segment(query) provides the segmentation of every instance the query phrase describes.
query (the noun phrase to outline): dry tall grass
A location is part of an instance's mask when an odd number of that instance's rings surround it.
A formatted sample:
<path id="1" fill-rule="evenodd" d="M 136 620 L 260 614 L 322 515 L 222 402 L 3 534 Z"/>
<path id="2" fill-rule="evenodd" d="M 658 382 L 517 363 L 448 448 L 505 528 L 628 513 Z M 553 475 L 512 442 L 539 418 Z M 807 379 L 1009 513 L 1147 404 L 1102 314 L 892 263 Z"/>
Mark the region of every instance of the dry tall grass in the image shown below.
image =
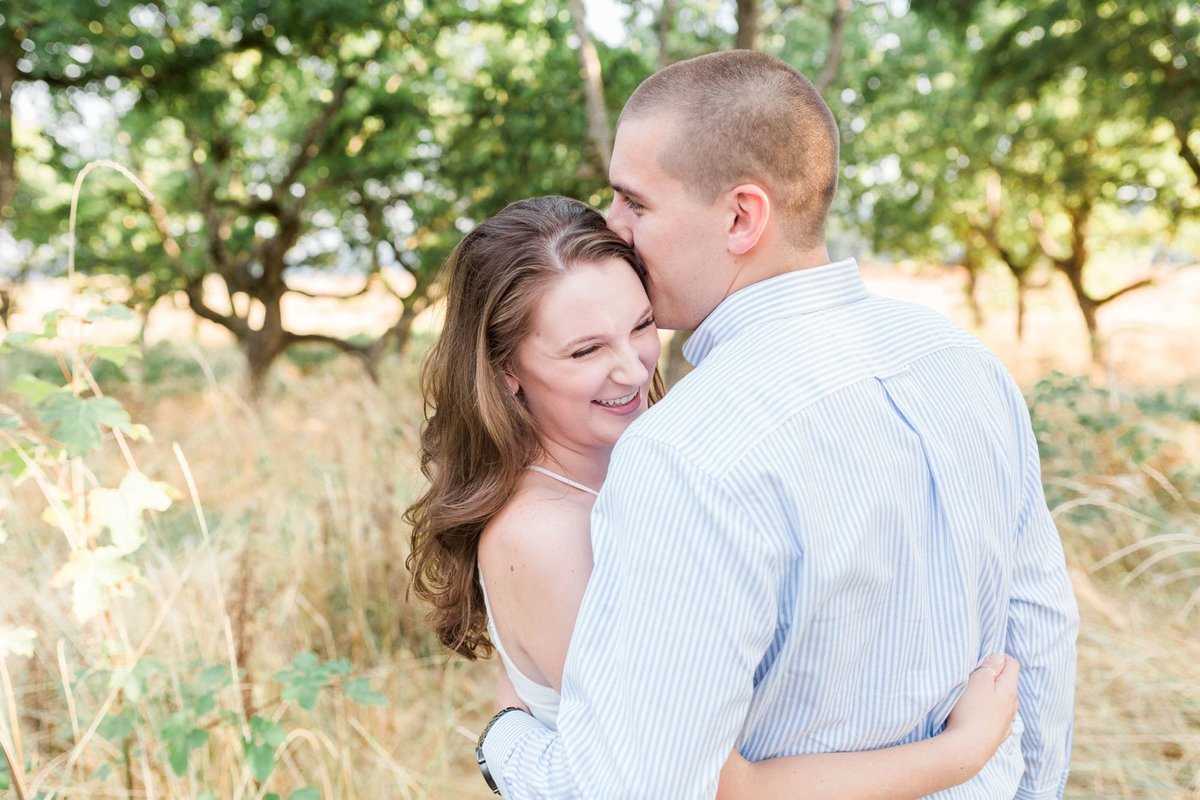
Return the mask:
<path id="1" fill-rule="evenodd" d="M 187 497 L 157 519 L 141 557 L 148 579 L 128 608 L 128 636 L 134 646 L 150 632 L 147 656 L 161 665 L 138 709 L 127 774 L 117 739 L 96 735 L 70 770 L 65 756 L 89 727 L 107 692 L 104 656 L 70 618 L 68 596 L 46 584 L 61 556 L 28 486 L 17 491 L 7 524 L 12 539 L 0 548 L 0 583 L 4 588 L 3 622 L 21 621 L 40 632 L 36 658 L 11 661 L 24 754 L 43 791 L 62 797 L 260 797 L 314 785 L 325 798 L 488 798 L 473 762 L 472 741 L 487 715 L 492 666 L 446 658 L 422 630 L 419 610 L 406 602 L 404 509 L 419 488 L 414 439 L 420 408 L 412 359 L 392 364 L 381 388 L 370 385 L 347 360 L 315 365 L 304 378 L 288 363 L 276 370 L 276 388 L 260 411 L 240 400 L 229 351 L 174 355 L 204 367 L 185 377 L 113 386 L 135 420 L 149 424 L 157 441 L 136 446 L 142 471 L 184 489 L 189 482 L 173 444 L 187 461 L 210 536 L 207 541 Z M 1046 481 L 1068 551 L 1083 614 L 1074 762 L 1068 797 L 1200 798 L 1200 609 L 1181 613 L 1199 583 L 1193 554 L 1165 550 L 1200 538 L 1200 507 L 1189 492 L 1200 458 L 1196 420 L 1144 413 L 1126 398 L 1051 387 L 1038 411 L 1043 434 L 1056 449 L 1046 454 Z M 185 778 L 175 777 L 156 731 L 185 700 L 187 685 L 203 667 L 232 661 L 244 671 L 245 692 L 224 689 L 223 706 L 281 715 L 290 733 L 278 769 L 262 787 L 248 779 L 239 724 L 216 724 Z M 356 706 L 328 691 L 311 713 L 279 700 L 280 685 L 271 679 L 296 653 L 348 658 L 391 702 L 385 710 Z M 1131 423 L 1145 436 L 1163 441 L 1136 465 L 1129 458 Z M 1111 431 L 1093 431 L 1089 415 L 1109 409 L 1117 421 Z M 1156 553 L 1160 560 L 1129 580 Z"/>

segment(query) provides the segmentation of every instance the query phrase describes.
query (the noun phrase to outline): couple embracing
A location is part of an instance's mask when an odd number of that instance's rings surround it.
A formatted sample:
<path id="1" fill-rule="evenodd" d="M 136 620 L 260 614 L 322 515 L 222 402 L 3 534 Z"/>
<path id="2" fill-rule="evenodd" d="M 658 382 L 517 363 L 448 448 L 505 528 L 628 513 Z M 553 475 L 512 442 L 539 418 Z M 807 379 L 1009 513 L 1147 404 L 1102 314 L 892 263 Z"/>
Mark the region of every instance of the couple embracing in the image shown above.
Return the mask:
<path id="1" fill-rule="evenodd" d="M 499 653 L 498 712 L 484 731 L 476 754 L 489 787 L 508 798 L 722 798 L 1058 798 L 1065 787 L 1071 741 L 1077 617 L 1060 542 L 1042 494 L 1037 446 L 1022 395 L 999 361 L 969 335 L 931 311 L 869 294 L 852 259 L 830 262 L 823 232 L 838 173 L 838 135 L 831 113 L 809 81 L 777 58 L 735 50 L 678 63 L 650 77 L 633 93 L 620 118 L 610 172 L 615 198 L 608 218 L 572 199 L 542 198 L 517 202 L 468 233 L 449 260 L 446 323 L 422 374 L 429 417 L 422 435 L 422 464 L 431 488 L 410 510 L 414 588 L 432 604 L 431 625 L 447 648 L 469 657 Z M 683 352 L 696 368 L 664 397 L 656 371 L 659 327 L 694 331 Z"/>

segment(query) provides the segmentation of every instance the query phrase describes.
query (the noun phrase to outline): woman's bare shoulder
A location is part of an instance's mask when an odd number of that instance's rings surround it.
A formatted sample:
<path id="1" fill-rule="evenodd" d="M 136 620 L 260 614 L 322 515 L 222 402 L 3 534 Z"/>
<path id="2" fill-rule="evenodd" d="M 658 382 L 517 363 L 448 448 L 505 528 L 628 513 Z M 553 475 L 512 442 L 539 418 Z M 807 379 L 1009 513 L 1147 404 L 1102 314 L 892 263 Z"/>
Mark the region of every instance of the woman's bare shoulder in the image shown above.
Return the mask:
<path id="1" fill-rule="evenodd" d="M 590 559 L 590 503 L 580 501 L 567 490 L 537 485 L 523 485 L 485 527 L 479 546 L 480 563 L 487 572 L 492 563 L 505 562 L 512 564 L 517 561 L 524 566 L 539 571 L 562 563 L 564 557 L 586 550 Z"/>

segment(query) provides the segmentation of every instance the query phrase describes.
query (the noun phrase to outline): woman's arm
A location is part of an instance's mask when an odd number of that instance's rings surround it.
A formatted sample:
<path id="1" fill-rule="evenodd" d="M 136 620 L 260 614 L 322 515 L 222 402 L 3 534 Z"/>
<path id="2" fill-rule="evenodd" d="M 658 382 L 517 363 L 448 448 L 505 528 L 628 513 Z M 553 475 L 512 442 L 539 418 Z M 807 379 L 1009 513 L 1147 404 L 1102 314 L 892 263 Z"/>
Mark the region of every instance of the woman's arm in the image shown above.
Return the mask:
<path id="1" fill-rule="evenodd" d="M 1019 664 L 1008 656 L 991 656 L 969 677 L 967 689 L 952 711 L 943 734 L 922 741 L 873 751 L 804 755 L 749 763 L 735 752 L 721 773 L 718 800 L 875 800 L 912 800 L 965 782 L 978 773 L 1010 733 L 1016 711 Z"/>
<path id="2" fill-rule="evenodd" d="M 997 660 L 973 673 L 942 734 L 924 741 L 874 751 L 804 755 L 751 763 L 734 752 L 722 770 L 717 800 L 877 800 L 904 800 L 921 797 L 964 782 L 978 773 L 1008 735 L 1016 710 L 1018 664 L 1007 657 L 991 656 Z M 587 509 L 539 493 L 511 505 L 485 532 L 479 553 L 493 611 L 508 628 L 504 638 L 510 657 L 526 661 L 521 671 L 558 689 L 575 619 L 591 568 Z M 496 708 L 522 704 L 501 668 L 497 683 Z"/>

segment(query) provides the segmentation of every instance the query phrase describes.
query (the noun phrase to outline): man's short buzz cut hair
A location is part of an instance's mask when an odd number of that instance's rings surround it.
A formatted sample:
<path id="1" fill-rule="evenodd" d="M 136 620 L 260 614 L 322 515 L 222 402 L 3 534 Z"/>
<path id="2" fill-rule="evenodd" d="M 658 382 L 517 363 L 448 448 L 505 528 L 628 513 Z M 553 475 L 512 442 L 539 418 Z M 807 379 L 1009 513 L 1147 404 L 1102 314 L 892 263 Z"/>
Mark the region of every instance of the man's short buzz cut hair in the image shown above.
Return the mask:
<path id="1" fill-rule="evenodd" d="M 675 63 L 652 75 L 637 88 L 624 107 L 620 122 L 662 115 L 675 119 L 675 129 L 659 155 L 661 167 L 699 196 L 709 201 L 741 183 L 753 182 L 767 189 L 782 217 L 787 238 L 799 247 L 823 244 L 825 220 L 837 187 L 839 138 L 833 115 L 814 85 L 796 69 L 777 58 L 752 50 L 735 50 L 710 54 Z"/>

